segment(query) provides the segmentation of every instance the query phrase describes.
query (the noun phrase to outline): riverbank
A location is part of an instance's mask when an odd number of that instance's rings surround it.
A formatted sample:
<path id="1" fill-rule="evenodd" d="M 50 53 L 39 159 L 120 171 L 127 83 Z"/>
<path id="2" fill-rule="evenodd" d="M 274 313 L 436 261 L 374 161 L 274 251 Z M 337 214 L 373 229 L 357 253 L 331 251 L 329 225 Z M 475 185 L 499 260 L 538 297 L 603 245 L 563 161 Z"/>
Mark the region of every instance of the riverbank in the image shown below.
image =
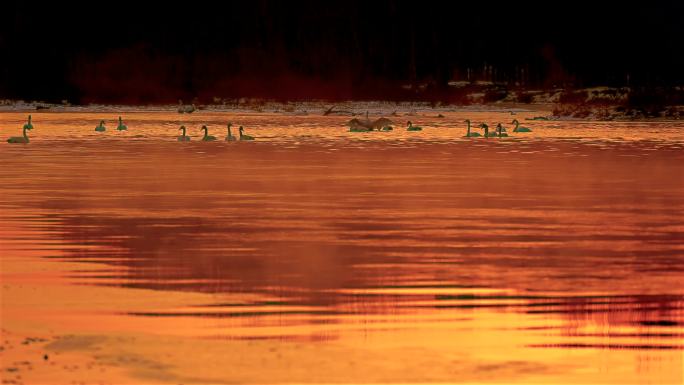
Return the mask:
<path id="1" fill-rule="evenodd" d="M 521 103 L 503 100 L 487 104 L 477 104 L 459 105 L 422 102 L 402 102 L 398 103 L 378 101 L 368 102 L 341 102 L 333 103 L 322 101 L 294 102 L 286 103 L 258 100 L 244 100 L 228 104 L 205 104 L 192 107 L 188 106 L 192 113 L 179 113 L 179 117 L 192 114 L 197 115 L 206 112 L 249 113 L 272 113 L 297 116 L 363 116 L 367 115 L 391 117 L 408 116 L 420 116 L 440 118 L 446 112 L 508 112 L 513 115 L 519 113 L 532 113 L 541 120 L 621 121 L 663 121 L 684 119 L 684 106 L 673 106 L 647 109 L 631 107 L 621 104 L 609 104 L 594 101 L 590 98 L 584 102 L 550 102 L 558 98 L 548 97 L 545 102 Z M 101 104 L 77 105 L 6 101 L 0 105 L 0 112 L 122 112 L 138 111 L 143 112 L 176 112 L 180 107 L 176 105 L 113 105 Z"/>
<path id="2" fill-rule="evenodd" d="M 278 113 L 286 115 L 356 116 L 368 114 L 375 115 L 409 115 L 432 113 L 470 111 L 476 112 L 517 111 L 548 111 L 550 106 L 546 104 L 532 105 L 525 105 L 512 103 L 459 105 L 439 104 L 424 102 L 351 101 L 334 103 L 323 101 L 281 102 L 253 99 L 242 99 L 228 102 L 215 104 L 200 104 L 191 109 L 192 113 L 182 112 L 179 116 L 205 112 L 264 113 Z M 57 104 L 5 100 L 0 102 L 0 112 L 104 112 L 127 111 L 173 112 L 179 110 L 179 105 L 168 105 L 160 104 L 138 105 L 94 104 L 83 105 Z M 183 105 L 185 111 L 190 105 Z"/>

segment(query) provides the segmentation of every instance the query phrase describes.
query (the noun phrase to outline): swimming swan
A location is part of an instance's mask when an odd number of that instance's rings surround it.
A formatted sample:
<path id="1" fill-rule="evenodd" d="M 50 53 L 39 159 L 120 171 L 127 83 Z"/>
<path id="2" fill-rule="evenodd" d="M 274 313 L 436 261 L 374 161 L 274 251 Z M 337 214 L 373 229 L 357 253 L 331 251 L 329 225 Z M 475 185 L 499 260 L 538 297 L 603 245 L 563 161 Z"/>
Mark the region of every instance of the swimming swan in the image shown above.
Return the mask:
<path id="1" fill-rule="evenodd" d="M 407 131 L 422 131 L 422 127 L 417 126 L 413 126 L 411 121 L 408 121 L 407 123 L 408 129 L 407 127 Z"/>
<path id="2" fill-rule="evenodd" d="M 464 120 L 467 124 L 467 134 L 463 137 L 481 137 L 481 134 L 477 132 L 471 132 L 471 121 L 468 119 Z"/>
<path id="3" fill-rule="evenodd" d="M 227 135 L 225 139 L 227 141 L 236 141 L 236 137 L 232 135 L 231 130 L 232 123 L 228 123 L 227 126 Z"/>
<path id="4" fill-rule="evenodd" d="M 247 135 L 244 134 L 243 131 L 244 130 L 242 126 L 240 126 L 239 129 L 239 137 L 241 141 L 253 141 L 254 139 L 254 137 Z"/>
<path id="5" fill-rule="evenodd" d="M 29 115 L 28 119 L 28 123 L 24 125 L 22 129 L 23 135 L 23 136 L 16 137 L 12 137 L 8 138 L 7 142 L 10 143 L 29 143 L 29 139 L 26 132 L 33 129 L 33 127 L 31 123 L 31 115 Z"/>
<path id="6" fill-rule="evenodd" d="M 191 139 L 191 137 L 186 135 L 186 127 L 183 125 L 181 125 L 179 129 L 180 130 L 182 130 L 182 135 L 177 137 L 177 140 L 181 142 L 188 141 L 192 140 Z"/>
<path id="7" fill-rule="evenodd" d="M 127 130 L 127 127 L 124 123 L 123 125 L 122 119 L 123 118 L 119 117 L 119 122 L 117 128 L 118 132 L 119 131 Z"/>
<path id="8" fill-rule="evenodd" d="M 513 132 L 532 132 L 532 130 L 526 127 L 520 127 L 517 119 L 512 120 L 512 124 L 515 124 L 515 129 L 514 127 Z"/>
<path id="9" fill-rule="evenodd" d="M 208 135 L 208 129 L 206 125 L 203 125 L 201 129 L 202 130 L 204 130 L 204 135 L 202 139 L 202 141 L 215 141 L 217 137 Z"/>

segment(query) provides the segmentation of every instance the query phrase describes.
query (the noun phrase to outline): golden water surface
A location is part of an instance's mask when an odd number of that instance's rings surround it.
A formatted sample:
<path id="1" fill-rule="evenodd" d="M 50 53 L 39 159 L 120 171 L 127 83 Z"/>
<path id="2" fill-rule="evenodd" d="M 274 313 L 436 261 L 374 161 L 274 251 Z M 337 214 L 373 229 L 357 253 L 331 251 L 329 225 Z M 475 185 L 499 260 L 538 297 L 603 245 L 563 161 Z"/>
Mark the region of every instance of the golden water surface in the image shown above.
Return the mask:
<path id="1" fill-rule="evenodd" d="M 25 113 L 0 113 L 0 182 L 1 376 L 3 383 L 611 383 L 684 383 L 684 122 L 586 122 L 524 121 L 525 112 L 515 116 L 534 131 L 499 139 L 465 138 L 464 120 L 506 123 L 511 135 L 510 113 L 485 112 L 424 113 L 409 118 L 424 131 L 408 132 L 398 123 L 393 132 L 349 133 L 343 125 L 349 117 L 204 112 L 188 115 L 166 112 L 34 113 L 30 144 L 7 144 L 4 139 L 19 135 Z M 255 142 L 225 142 L 227 121 L 245 126 Z M 200 125 L 207 124 L 216 142 L 200 142 Z M 180 123 L 188 125 L 191 142 L 177 142 Z M 116 132 L 116 117 L 122 114 L 129 131 Z M 93 129 L 104 118 L 108 130 L 100 134 Z"/>

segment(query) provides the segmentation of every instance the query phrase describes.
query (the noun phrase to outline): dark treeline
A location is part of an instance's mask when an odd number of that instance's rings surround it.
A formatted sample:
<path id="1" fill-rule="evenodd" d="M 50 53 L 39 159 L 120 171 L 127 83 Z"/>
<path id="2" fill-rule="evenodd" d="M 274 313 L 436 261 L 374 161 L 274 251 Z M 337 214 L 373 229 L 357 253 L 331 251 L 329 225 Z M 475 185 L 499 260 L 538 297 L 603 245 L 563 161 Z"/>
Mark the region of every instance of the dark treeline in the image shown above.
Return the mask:
<path id="1" fill-rule="evenodd" d="M 578 1 L 526 3 L 418 1 L 404 2 L 393 0 L 356 1 L 259 1 L 144 5 L 144 1 L 110 4 L 4 3 L 0 23 L 0 97 L 58 101 L 65 98 L 76 102 L 173 102 L 179 99 L 226 97 L 389 99 L 408 97 L 401 84 L 429 84 L 428 93 L 446 92 L 449 80 L 488 80 L 528 88 L 561 86 L 582 87 L 597 85 L 654 87 L 684 84 L 683 1 L 653 1 L 636 6 L 624 2 Z"/>

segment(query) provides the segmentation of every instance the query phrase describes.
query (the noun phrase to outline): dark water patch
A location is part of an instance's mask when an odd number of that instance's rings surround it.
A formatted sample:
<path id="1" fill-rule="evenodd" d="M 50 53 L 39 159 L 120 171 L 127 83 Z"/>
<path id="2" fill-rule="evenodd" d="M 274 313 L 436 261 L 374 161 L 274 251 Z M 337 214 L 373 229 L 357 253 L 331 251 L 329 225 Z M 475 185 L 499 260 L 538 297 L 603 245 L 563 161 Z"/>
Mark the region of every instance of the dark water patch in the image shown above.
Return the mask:
<path id="1" fill-rule="evenodd" d="M 582 337 L 593 338 L 597 337 L 602 338 L 606 337 L 609 338 L 628 338 L 651 339 L 667 339 L 671 338 L 676 339 L 684 339 L 684 333 L 638 333 L 616 332 L 607 332 L 605 333 L 573 333 L 568 335 L 575 337 Z"/>
<path id="2" fill-rule="evenodd" d="M 549 344 L 527 345 L 528 347 L 537 348 L 550 348 L 573 349 L 598 349 L 621 350 L 684 350 L 684 345 L 661 345 L 639 344 L 591 344 L 570 343 L 566 344 Z"/>
<path id="3" fill-rule="evenodd" d="M 524 312 L 528 314 L 564 314 L 581 313 L 586 314 L 607 313 L 630 312 L 648 312 L 671 311 L 681 310 L 681 307 L 669 306 L 641 306 L 637 307 L 627 306 L 606 306 L 602 308 L 595 309 L 590 307 L 575 307 L 564 309 L 529 310 Z"/>
<path id="4" fill-rule="evenodd" d="M 684 326 L 684 323 L 676 321 L 670 320 L 649 320 L 645 321 L 640 321 L 636 323 L 643 326 L 652 326 L 673 327 Z"/>
<path id="5" fill-rule="evenodd" d="M 156 317 L 160 318 L 169 317 L 190 317 L 213 318 L 250 318 L 276 316 L 308 315 L 315 316 L 338 316 L 346 314 L 345 312 L 330 310 L 304 310 L 300 311 L 294 310 L 284 310 L 282 311 L 263 311 L 241 312 L 135 312 L 125 313 L 128 315 L 144 317 Z"/>

